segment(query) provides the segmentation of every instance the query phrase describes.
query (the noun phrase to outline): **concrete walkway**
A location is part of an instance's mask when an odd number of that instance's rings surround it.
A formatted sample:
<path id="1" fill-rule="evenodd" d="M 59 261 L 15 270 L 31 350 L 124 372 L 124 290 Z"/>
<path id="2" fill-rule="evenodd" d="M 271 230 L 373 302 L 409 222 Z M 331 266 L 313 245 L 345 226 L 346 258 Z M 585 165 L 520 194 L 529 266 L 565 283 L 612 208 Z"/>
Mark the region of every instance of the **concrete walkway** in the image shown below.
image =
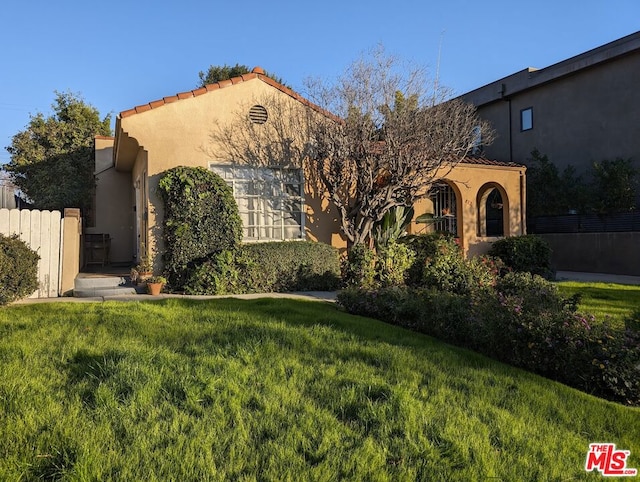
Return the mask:
<path id="1" fill-rule="evenodd" d="M 640 276 L 634 276 L 610 274 L 563 271 L 556 271 L 556 281 L 571 281 L 594 282 L 611 283 L 633 285 L 640 285 Z"/>
<path id="2" fill-rule="evenodd" d="M 115 301 L 150 301 L 170 299 L 189 299 L 202 300 L 226 298 L 246 299 L 273 298 L 284 298 L 308 300 L 314 301 L 335 302 L 336 298 L 336 292 L 314 291 L 307 292 L 279 293 L 263 293 L 249 294 L 227 295 L 196 295 L 162 294 L 157 296 L 153 296 L 145 294 L 131 295 L 107 296 L 83 297 L 69 297 L 49 298 L 31 299 L 29 298 L 17 301 L 11 304 L 29 304 L 55 302 L 64 302 L 77 303 L 92 302 Z"/>
<path id="3" fill-rule="evenodd" d="M 235 295 L 194 295 L 162 294 L 154 297 L 148 294 L 108 296 L 99 296 L 82 298 L 74 297 L 68 297 L 33 299 L 28 298 L 14 302 L 13 304 L 27 304 L 57 302 L 69 302 L 78 303 L 112 301 L 151 301 L 169 299 L 192 299 L 201 300 L 227 298 L 247 299 L 270 298 L 289 298 L 316 301 L 335 302 L 337 292 L 315 291 L 308 292 L 274 293 L 241 294 Z M 640 276 L 631 276 L 610 274 L 558 271 L 555 276 L 557 281 L 571 281 L 594 282 L 611 283 L 631 285 L 640 285 Z"/>

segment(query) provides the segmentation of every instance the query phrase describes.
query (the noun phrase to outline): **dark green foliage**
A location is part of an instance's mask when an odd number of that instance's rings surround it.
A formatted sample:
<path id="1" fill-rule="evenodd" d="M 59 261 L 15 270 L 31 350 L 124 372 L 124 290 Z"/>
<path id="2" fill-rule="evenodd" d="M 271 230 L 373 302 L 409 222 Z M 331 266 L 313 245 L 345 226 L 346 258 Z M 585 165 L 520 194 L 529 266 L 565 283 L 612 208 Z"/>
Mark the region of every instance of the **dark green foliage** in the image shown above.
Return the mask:
<path id="1" fill-rule="evenodd" d="M 226 250 L 219 253 L 215 253 L 208 259 L 190 269 L 188 273 L 188 277 L 184 284 L 183 289 L 186 294 L 198 295 L 207 294 L 227 294 L 242 293 L 246 292 L 246 280 L 241 278 L 241 271 L 239 267 L 241 256 L 238 251 L 232 251 Z"/>
<path id="2" fill-rule="evenodd" d="M 546 155 L 542 155 L 538 150 L 534 150 L 528 160 L 527 179 L 527 215 L 531 217 L 566 214 L 571 211 L 584 212 L 586 211 L 590 194 L 588 187 L 581 176 L 577 175 L 575 167 L 569 165 L 561 174 L 555 165 Z"/>
<path id="3" fill-rule="evenodd" d="M 207 85 L 219 82 L 223 80 L 228 80 L 235 77 L 238 77 L 251 72 L 252 69 L 245 65 L 236 64 L 235 66 L 224 65 L 222 66 L 217 66 L 211 65 L 206 72 L 200 71 L 199 75 L 200 82 L 197 87 L 203 87 Z M 265 75 L 271 78 L 282 85 L 286 85 L 281 78 L 265 71 Z"/>
<path id="4" fill-rule="evenodd" d="M 361 242 L 350 247 L 343 265 L 342 272 L 342 278 L 346 286 L 356 286 L 364 288 L 372 288 L 375 284 L 375 256 L 374 252 Z"/>
<path id="5" fill-rule="evenodd" d="M 172 289 L 182 290 L 193 273 L 204 262 L 224 251 L 233 251 L 240 247 L 242 228 L 237 206 L 230 187 L 217 174 L 200 167 L 176 167 L 165 172 L 159 183 L 159 191 L 164 202 L 164 235 L 166 250 L 164 254 L 164 264 Z"/>
<path id="6" fill-rule="evenodd" d="M 633 405 L 640 405 L 640 378 L 637 373 L 640 362 L 640 332 L 637 319 L 629 319 L 625 327 L 615 326 L 606 321 L 597 321 L 593 316 L 576 312 L 576 299 L 562 297 L 554 284 L 540 277 L 525 273 L 508 273 L 491 289 L 480 289 L 462 294 L 445 291 L 399 287 L 375 291 L 351 288 L 340 293 L 337 301 L 350 313 L 366 315 L 409 328 L 473 350 L 607 399 Z"/>
<path id="7" fill-rule="evenodd" d="M 377 274 L 377 279 L 382 286 L 395 286 L 404 285 L 407 270 L 412 266 L 415 256 L 413 252 L 407 245 L 395 241 L 391 241 L 387 244 L 379 247 L 376 254 L 377 258 L 376 268 Z"/>
<path id="8" fill-rule="evenodd" d="M 402 242 L 406 244 L 416 254 L 413 262 L 406 272 L 406 284 L 415 287 L 432 288 L 459 293 L 467 293 L 476 288 L 488 286 L 494 283 L 498 267 L 496 260 L 483 257 L 466 260 L 455 238 L 450 235 L 442 233 L 429 233 L 431 234 L 409 236 L 402 238 Z"/>
<path id="9" fill-rule="evenodd" d="M 633 165 L 631 159 L 616 158 L 614 161 L 605 160 L 601 162 L 593 162 L 593 200 L 594 210 L 599 213 L 604 214 L 633 211 L 636 207 L 637 177 L 638 171 Z"/>
<path id="10" fill-rule="evenodd" d="M 552 279 L 554 275 L 551 266 L 551 249 L 548 243 L 542 238 L 535 235 L 524 235 L 505 238 L 494 242 L 488 255 L 498 258 L 510 269 L 521 272 L 526 272 L 539 275 L 548 279 Z"/>
<path id="11" fill-rule="evenodd" d="M 37 253 L 31 249 L 22 241 L 16 236 L 8 237 L 0 234 L 0 306 L 25 297 L 34 292 L 38 287 L 38 260 L 40 259 Z"/>
<path id="12" fill-rule="evenodd" d="M 28 197 L 38 209 L 62 210 L 66 207 L 80 207 L 86 215 L 91 205 L 94 186 L 94 136 L 99 135 L 111 135 L 109 115 L 101 120 L 99 112 L 80 97 L 74 94 L 57 92 L 53 108 L 54 114 L 46 118 L 41 112 L 32 116 L 26 129 L 13 136 L 12 143 L 7 149 L 11 156 L 11 160 L 4 168 L 11 173 L 13 181 Z"/>
<path id="13" fill-rule="evenodd" d="M 340 284 L 340 260 L 338 250 L 331 246 L 320 242 L 304 241 L 293 241 L 289 242 L 276 242 L 249 244 L 243 246 L 242 250 L 245 258 L 243 263 L 244 281 L 249 292 L 275 292 L 316 290 L 323 291 L 329 291 L 337 289 Z"/>
<path id="14" fill-rule="evenodd" d="M 570 213 L 589 213 L 610 214 L 630 211 L 636 209 L 637 182 L 638 170 L 634 167 L 631 159 L 616 158 L 612 161 L 592 162 L 589 170 L 580 175 L 572 164 L 567 166 L 562 173 L 548 157 L 535 149 L 528 160 L 527 183 L 527 216 L 532 217 L 558 215 Z"/>
<path id="15" fill-rule="evenodd" d="M 244 245 L 236 252 L 224 251 L 211 257 L 192 269 L 183 289 L 188 294 L 210 294 L 255 293 L 298 291 L 332 291 L 340 286 L 340 263 L 337 249 L 322 243 L 307 241 L 294 241 L 292 242 L 276 242 L 249 244 Z"/>

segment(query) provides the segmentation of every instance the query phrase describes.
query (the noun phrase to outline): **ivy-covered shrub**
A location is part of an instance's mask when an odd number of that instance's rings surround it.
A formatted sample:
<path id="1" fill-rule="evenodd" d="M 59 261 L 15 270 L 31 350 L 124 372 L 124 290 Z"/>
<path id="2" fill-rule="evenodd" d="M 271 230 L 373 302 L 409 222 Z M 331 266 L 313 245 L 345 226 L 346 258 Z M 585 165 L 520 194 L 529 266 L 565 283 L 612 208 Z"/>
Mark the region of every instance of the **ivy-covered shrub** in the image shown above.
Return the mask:
<path id="1" fill-rule="evenodd" d="M 0 306 L 28 296 L 38 289 L 38 262 L 40 258 L 37 253 L 30 248 L 16 236 L 5 236 L 0 234 Z"/>
<path id="2" fill-rule="evenodd" d="M 501 259 L 505 266 L 515 271 L 524 272 L 538 275 L 548 279 L 553 279 L 553 272 L 551 268 L 551 249 L 547 241 L 540 237 L 535 235 L 521 235 L 502 239 L 493 243 L 488 255 Z"/>
<path id="3" fill-rule="evenodd" d="M 242 278 L 242 272 L 239 266 L 242 262 L 241 251 L 234 251 L 226 250 L 214 254 L 189 270 L 182 289 L 186 294 L 195 295 L 218 294 L 237 294 L 246 292 L 245 282 Z"/>
<path id="4" fill-rule="evenodd" d="M 164 203 L 164 237 L 166 250 L 163 257 L 166 274 L 173 289 L 183 289 L 196 270 L 202 270 L 201 265 L 224 251 L 234 252 L 239 246 L 242 238 L 242 226 L 237 205 L 233 197 L 232 190 L 220 176 L 202 167 L 186 167 L 180 166 L 166 171 L 159 182 L 159 191 Z"/>
<path id="5" fill-rule="evenodd" d="M 242 269 L 246 292 L 274 292 L 297 291 L 331 291 L 337 289 L 340 285 L 340 259 L 338 250 L 330 245 L 318 242 L 306 241 L 286 241 L 250 244 L 246 244 L 242 248 L 243 256 Z"/>

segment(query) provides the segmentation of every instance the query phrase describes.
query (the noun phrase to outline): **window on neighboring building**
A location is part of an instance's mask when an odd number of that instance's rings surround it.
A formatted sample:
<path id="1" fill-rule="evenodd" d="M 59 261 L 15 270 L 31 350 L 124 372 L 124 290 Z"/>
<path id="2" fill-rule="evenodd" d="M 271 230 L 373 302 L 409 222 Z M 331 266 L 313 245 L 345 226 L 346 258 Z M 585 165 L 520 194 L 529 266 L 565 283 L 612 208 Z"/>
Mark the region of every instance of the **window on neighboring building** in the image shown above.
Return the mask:
<path id="1" fill-rule="evenodd" d="M 529 130 L 533 128 L 533 111 L 532 107 L 530 107 L 520 111 L 521 125 L 521 131 Z"/>
<path id="2" fill-rule="evenodd" d="M 269 241 L 302 239 L 304 235 L 304 187 L 301 169 L 220 165 L 211 164 L 210 169 L 224 179 L 232 188 L 234 197 L 238 205 L 239 212 L 243 225 L 243 241 Z"/>
<path id="3" fill-rule="evenodd" d="M 482 151 L 482 129 L 480 125 L 474 127 L 472 131 L 473 139 L 473 146 L 471 152 L 472 155 L 479 155 Z"/>
<path id="4" fill-rule="evenodd" d="M 445 182 L 441 181 L 435 183 L 432 187 L 429 196 L 433 204 L 434 214 L 434 228 L 436 231 L 447 232 L 457 236 L 456 198 L 455 192 L 450 185 Z"/>

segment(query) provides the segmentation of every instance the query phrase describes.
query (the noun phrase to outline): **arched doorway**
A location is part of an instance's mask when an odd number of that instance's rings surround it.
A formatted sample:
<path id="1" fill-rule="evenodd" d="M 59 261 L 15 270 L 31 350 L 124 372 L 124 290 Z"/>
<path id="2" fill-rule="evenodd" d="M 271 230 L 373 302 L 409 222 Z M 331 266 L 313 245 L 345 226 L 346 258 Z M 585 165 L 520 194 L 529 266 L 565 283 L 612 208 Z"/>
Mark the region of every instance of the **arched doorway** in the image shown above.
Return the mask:
<path id="1" fill-rule="evenodd" d="M 487 183 L 478 191 L 477 201 L 478 237 L 498 237 L 508 235 L 509 231 L 508 223 L 509 219 L 508 197 L 505 190 L 499 185 L 495 183 Z"/>
<path id="2" fill-rule="evenodd" d="M 456 192 L 451 185 L 446 182 L 441 180 L 434 183 L 429 192 L 429 198 L 433 205 L 433 224 L 435 232 L 436 231 L 449 233 L 458 237 L 458 209 Z"/>

